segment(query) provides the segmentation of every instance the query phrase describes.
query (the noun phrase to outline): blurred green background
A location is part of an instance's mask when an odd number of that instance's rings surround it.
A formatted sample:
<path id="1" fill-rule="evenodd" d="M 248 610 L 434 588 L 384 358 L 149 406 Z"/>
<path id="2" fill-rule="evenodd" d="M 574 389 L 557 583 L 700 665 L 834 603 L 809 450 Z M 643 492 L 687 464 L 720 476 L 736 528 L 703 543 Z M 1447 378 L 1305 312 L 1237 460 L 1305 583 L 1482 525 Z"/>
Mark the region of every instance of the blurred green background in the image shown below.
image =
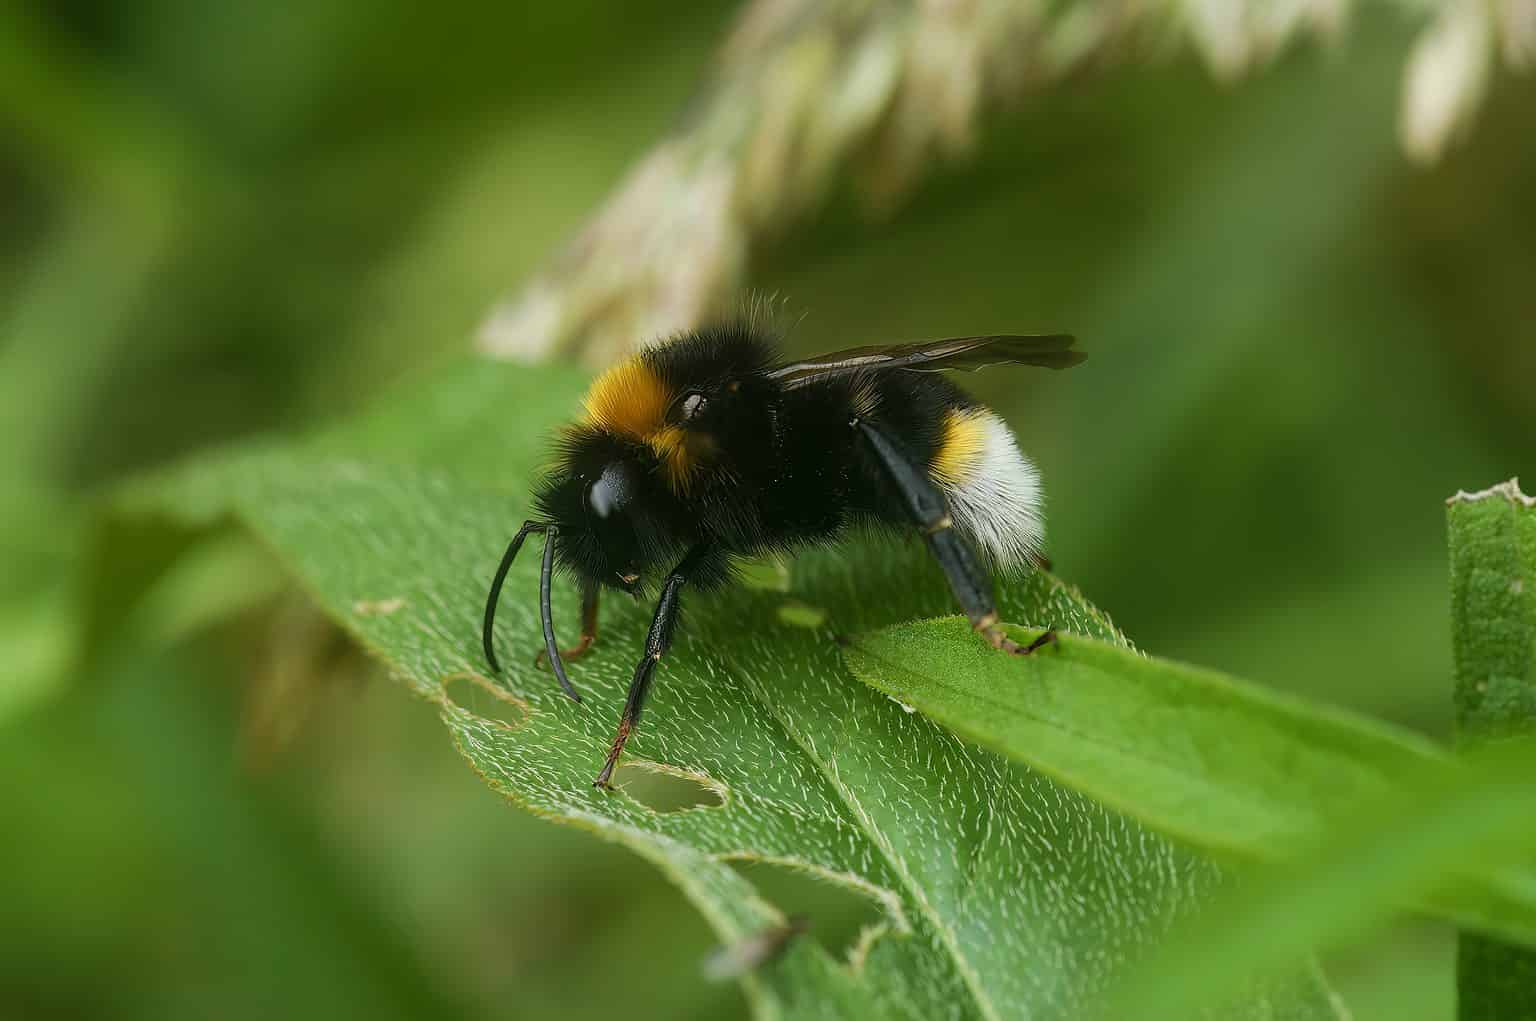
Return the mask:
<path id="1" fill-rule="evenodd" d="M 342 414 L 467 345 L 482 316 L 565 239 L 686 103 L 736 5 L 589 0 L 529 5 L 330 1 L 266 4 L 68 2 L 0 6 L 0 770 L 0 1010 L 5 1017 L 739 1017 L 740 993 L 698 980 L 709 931 L 661 877 L 621 850 L 507 809 L 458 759 L 429 708 L 412 703 L 314 620 L 257 550 L 215 539 L 190 571 L 165 579 L 83 654 L 81 603 L 128 584 L 95 573 L 93 497 L 121 476 L 242 436 L 297 431 Z M 974 158 L 935 173 L 893 218 L 871 223 L 846 195 L 757 255 L 751 287 L 787 297 L 794 349 L 991 330 L 1071 329 L 1094 357 L 1063 377 L 997 373 L 967 381 L 1013 420 L 1047 477 L 1054 562 L 1149 651 L 1199 662 L 1445 736 L 1451 715 L 1443 497 L 1536 468 L 1536 77 L 1499 76 L 1470 136 L 1430 170 L 1408 164 L 1394 134 L 1408 27 L 1379 10 L 1357 20 L 1336 53 L 1306 46 L 1246 82 L 1219 86 L 1192 56 L 1076 80 L 986 123 Z M 1412 925 L 1330 964 L 1360 1018 L 1450 1018 L 1450 944 L 1444 930 Z M 837 905 L 786 902 L 831 918 L 819 938 L 841 940 Z"/>

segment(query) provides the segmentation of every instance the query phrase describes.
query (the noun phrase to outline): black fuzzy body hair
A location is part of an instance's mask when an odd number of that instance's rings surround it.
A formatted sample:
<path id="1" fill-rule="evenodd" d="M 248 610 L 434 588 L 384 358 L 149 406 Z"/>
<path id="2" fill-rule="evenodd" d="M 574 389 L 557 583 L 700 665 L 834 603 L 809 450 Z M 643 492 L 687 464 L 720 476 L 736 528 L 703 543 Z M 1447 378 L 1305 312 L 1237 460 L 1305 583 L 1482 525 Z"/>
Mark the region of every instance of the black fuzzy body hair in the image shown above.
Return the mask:
<path id="1" fill-rule="evenodd" d="M 591 582 L 630 591 L 658 582 L 688 551 L 705 544 L 718 553 L 691 581 L 703 589 L 729 581 L 731 560 L 835 541 L 854 523 L 907 524 L 899 497 L 863 448 L 851 423 L 856 416 L 876 419 L 913 457 L 930 464 L 943 444 L 946 417 L 951 409 L 974 407 L 974 402 L 940 374 L 908 371 L 853 373 L 790 388 L 769 376 L 778 359 L 775 340 L 747 322 L 693 331 L 641 351 L 616 377 L 664 410 L 653 434 L 619 428 L 610 421 L 587 421 L 568 428 L 558 449 L 556 466 L 537 488 L 536 503 L 545 518 L 557 526 L 557 558 L 562 567 Z M 606 473 L 623 475 L 626 500 L 621 511 L 601 518 L 593 510 L 592 486 Z M 691 468 L 682 482 L 670 476 L 657 436 L 666 428 L 680 431 Z M 682 423 L 679 408 L 693 394 L 706 403 L 696 418 Z M 664 393 L 658 398 L 649 391 L 658 384 Z"/>

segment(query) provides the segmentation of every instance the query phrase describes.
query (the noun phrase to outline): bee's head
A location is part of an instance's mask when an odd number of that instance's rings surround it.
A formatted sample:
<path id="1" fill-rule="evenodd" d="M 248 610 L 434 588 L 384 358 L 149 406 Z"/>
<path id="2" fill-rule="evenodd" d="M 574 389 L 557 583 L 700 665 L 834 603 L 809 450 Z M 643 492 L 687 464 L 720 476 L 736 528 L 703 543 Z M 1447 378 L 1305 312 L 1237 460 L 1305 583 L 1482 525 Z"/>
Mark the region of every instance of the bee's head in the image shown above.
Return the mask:
<path id="1" fill-rule="evenodd" d="M 667 522 L 676 520 L 676 498 L 664 482 L 658 457 L 648 447 L 600 430 L 579 427 L 565 437 L 558 466 L 547 478 L 536 497 L 544 516 L 557 527 L 557 548 L 562 562 L 582 577 L 599 584 L 633 593 L 653 567 L 679 552 L 684 541 Z"/>

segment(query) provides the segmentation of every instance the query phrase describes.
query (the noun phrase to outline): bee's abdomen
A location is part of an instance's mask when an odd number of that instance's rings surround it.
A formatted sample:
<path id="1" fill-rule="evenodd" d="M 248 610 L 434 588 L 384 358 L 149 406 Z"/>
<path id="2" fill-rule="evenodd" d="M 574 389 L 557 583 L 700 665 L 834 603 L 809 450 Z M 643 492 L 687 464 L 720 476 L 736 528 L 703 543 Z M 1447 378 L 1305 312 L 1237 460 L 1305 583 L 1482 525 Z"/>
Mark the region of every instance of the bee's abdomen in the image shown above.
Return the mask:
<path id="1" fill-rule="evenodd" d="M 910 525 L 906 508 L 878 462 L 862 450 L 850 422 L 855 417 L 877 421 L 907 455 L 927 466 L 929 475 L 943 490 L 955 527 L 1000 568 L 1039 561 L 1043 540 L 1042 495 L 1037 472 L 1001 419 L 937 373 L 886 372 L 800 390 L 785 407 L 788 445 L 783 452 L 784 484 L 775 495 L 789 498 L 775 519 L 797 519 L 807 534 L 835 532 L 851 511 L 899 526 Z"/>
<path id="2" fill-rule="evenodd" d="M 1016 566 L 1040 560 L 1044 530 L 1042 493 L 1037 469 L 1021 450 L 1008 426 L 994 413 L 981 406 L 951 406 L 944 414 L 943 429 L 929 462 L 929 473 L 945 493 L 955 525 L 1000 567 Z"/>

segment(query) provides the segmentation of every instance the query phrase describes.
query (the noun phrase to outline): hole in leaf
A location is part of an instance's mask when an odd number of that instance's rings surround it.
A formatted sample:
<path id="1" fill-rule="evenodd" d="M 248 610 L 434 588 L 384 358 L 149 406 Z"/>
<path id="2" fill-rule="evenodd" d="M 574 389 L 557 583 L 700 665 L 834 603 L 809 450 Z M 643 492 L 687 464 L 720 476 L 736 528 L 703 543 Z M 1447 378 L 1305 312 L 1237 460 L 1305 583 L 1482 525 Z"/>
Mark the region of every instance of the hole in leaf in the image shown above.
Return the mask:
<path id="1" fill-rule="evenodd" d="M 441 681 L 444 699 L 460 709 L 482 719 L 488 720 L 510 730 L 519 727 L 528 720 L 532 712 L 526 702 L 501 688 L 488 678 L 474 672 L 462 672 L 445 676 Z"/>
<path id="2" fill-rule="evenodd" d="M 391 597 L 382 599 L 360 599 L 354 602 L 352 609 L 359 616 L 368 617 L 393 615 L 406 605 L 405 599 L 401 597 Z"/>
<path id="3" fill-rule="evenodd" d="M 706 774 L 645 760 L 629 760 L 620 764 L 613 777 L 613 786 L 629 797 L 656 812 L 664 814 L 692 809 L 721 807 L 725 804 L 726 788 Z"/>
<path id="4" fill-rule="evenodd" d="M 759 859 L 739 858 L 729 860 L 729 864 L 755 887 L 761 897 L 771 903 L 787 917 L 804 916 L 809 927 L 800 938 L 816 941 L 836 960 L 859 966 L 870 945 L 889 926 L 891 919 L 875 890 L 862 888 L 853 879 L 800 866 Z"/>

